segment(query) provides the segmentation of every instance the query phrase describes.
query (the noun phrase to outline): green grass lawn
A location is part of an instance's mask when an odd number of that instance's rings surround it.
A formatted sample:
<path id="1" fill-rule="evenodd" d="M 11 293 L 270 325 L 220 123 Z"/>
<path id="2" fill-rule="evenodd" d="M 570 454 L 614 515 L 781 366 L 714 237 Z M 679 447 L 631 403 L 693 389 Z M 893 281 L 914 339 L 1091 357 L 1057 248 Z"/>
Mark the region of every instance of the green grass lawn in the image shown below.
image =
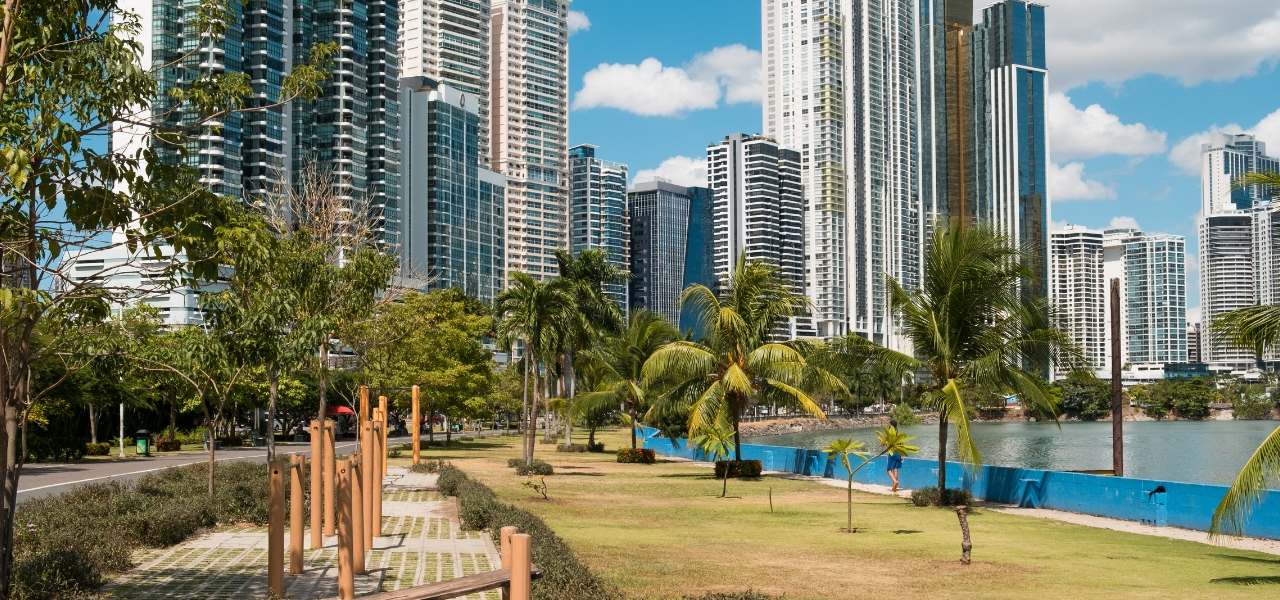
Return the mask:
<path id="1" fill-rule="evenodd" d="M 757 481 L 729 480 L 729 499 L 717 499 L 722 485 L 707 468 L 680 462 L 640 465 L 616 463 L 612 450 L 630 442 L 620 430 L 598 434 L 609 454 L 556 453 L 550 445 L 537 444 L 536 453 L 555 467 L 556 474 L 548 478 L 550 501 L 538 499 L 506 465 L 507 459 L 519 456 L 518 437 L 466 442 L 424 452 L 423 457 L 448 459 L 504 498 L 539 515 L 604 579 L 636 598 L 678 598 L 685 594 L 752 589 L 793 599 L 850 598 L 1280 598 L 1280 556 L 976 510 L 969 517 L 974 547 L 972 566 L 960 565 L 960 531 L 953 510 L 915 507 L 903 499 L 854 492 L 854 522 L 859 534 L 839 533 L 845 522 L 845 491 L 816 483 L 765 477 Z"/>

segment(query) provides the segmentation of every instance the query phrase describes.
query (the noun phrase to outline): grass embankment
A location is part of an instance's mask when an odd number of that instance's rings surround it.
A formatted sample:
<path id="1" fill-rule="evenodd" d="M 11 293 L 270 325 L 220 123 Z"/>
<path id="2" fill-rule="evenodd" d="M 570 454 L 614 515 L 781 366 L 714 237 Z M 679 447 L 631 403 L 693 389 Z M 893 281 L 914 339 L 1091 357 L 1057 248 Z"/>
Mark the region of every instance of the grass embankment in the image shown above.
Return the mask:
<path id="1" fill-rule="evenodd" d="M 960 533 L 955 514 L 951 510 L 914 507 L 904 499 L 854 492 L 854 522 L 860 534 L 837 533 L 845 521 L 845 491 L 816 483 L 772 478 L 729 482 L 729 499 L 719 499 L 721 483 L 711 477 L 711 469 L 682 462 L 661 462 L 655 465 L 618 464 L 612 451 L 630 443 L 621 431 L 597 434 L 611 452 L 603 454 L 556 453 L 551 446 L 537 444 L 537 455 L 555 466 L 556 474 L 548 478 L 550 502 L 537 497 L 505 463 L 519 454 L 518 437 L 471 441 L 424 452 L 425 457 L 447 459 L 494 490 L 500 497 L 540 516 L 600 578 L 637 598 L 679 598 L 687 594 L 753 589 L 794 600 L 824 598 L 1110 598 L 1163 597 L 1258 598 L 1280 593 L 1280 556 L 975 510 L 969 516 L 974 546 L 972 566 L 959 565 Z"/>

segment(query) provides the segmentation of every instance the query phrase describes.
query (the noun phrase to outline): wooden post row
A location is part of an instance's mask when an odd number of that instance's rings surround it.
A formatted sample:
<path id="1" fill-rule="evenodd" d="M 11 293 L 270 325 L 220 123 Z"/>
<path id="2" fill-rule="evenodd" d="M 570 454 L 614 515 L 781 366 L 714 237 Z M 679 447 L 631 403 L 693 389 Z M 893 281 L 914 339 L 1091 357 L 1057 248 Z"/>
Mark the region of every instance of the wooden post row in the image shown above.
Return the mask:
<path id="1" fill-rule="evenodd" d="M 365 551 L 372 549 L 365 544 L 364 525 L 366 508 L 364 507 L 362 487 L 364 483 L 362 477 L 364 470 L 358 459 L 351 461 L 351 475 L 352 489 L 349 497 L 343 497 L 343 501 L 349 503 L 351 507 L 353 530 L 352 535 L 353 557 L 353 567 L 356 574 L 366 574 Z"/>
<path id="2" fill-rule="evenodd" d="M 286 466 L 283 461 L 270 461 L 269 466 L 269 521 L 268 544 L 268 589 L 277 596 L 283 596 L 284 592 L 283 570 L 284 556 L 283 548 L 284 544 L 284 473 Z"/>
<path id="3" fill-rule="evenodd" d="M 304 457 L 300 454 L 295 454 L 291 456 L 290 517 L 290 573 L 300 575 L 303 571 L 303 478 Z"/>
<path id="4" fill-rule="evenodd" d="M 324 495 L 323 500 L 324 536 L 335 536 L 335 483 L 334 479 L 335 469 L 335 422 L 327 418 L 323 423 L 323 464 L 324 480 L 323 485 Z"/>
<path id="5" fill-rule="evenodd" d="M 518 528 L 511 526 L 507 526 L 500 529 L 500 544 L 501 568 L 506 569 L 511 568 L 512 562 L 512 550 L 510 537 L 514 534 L 518 532 Z M 506 586 L 501 590 L 502 600 L 510 600 L 510 586 Z"/>
<path id="6" fill-rule="evenodd" d="M 382 440 L 385 432 L 385 415 L 379 408 L 375 413 L 377 417 L 374 422 L 373 458 L 374 462 L 370 471 L 373 485 L 371 514 L 372 532 L 373 537 L 380 537 L 382 533 L 382 504 L 383 478 L 385 474 L 386 450 L 385 444 Z"/>
<path id="7" fill-rule="evenodd" d="M 312 419 L 310 426 L 310 494 L 312 501 L 310 517 L 310 548 L 319 549 L 323 547 L 322 526 L 322 511 L 319 505 L 322 497 L 323 441 L 321 421 Z"/>
<path id="8" fill-rule="evenodd" d="M 532 563 L 531 558 L 531 537 L 527 534 L 514 533 L 510 535 L 511 557 L 511 578 L 509 588 L 509 600 L 531 600 Z"/>
<path id="9" fill-rule="evenodd" d="M 387 473 L 386 468 L 386 459 L 388 432 L 386 427 L 388 418 L 388 405 L 386 396 L 379 396 L 379 415 L 377 420 L 381 425 L 381 434 L 379 439 L 380 447 L 380 456 L 379 463 L 381 476 L 385 477 Z"/>
<path id="10" fill-rule="evenodd" d="M 353 600 L 355 595 L 354 580 L 354 549 L 353 540 L 354 528 L 351 502 L 343 502 L 338 508 L 338 597 L 342 600 Z M 353 491 L 350 460 L 337 461 L 337 485 L 339 497 L 350 498 Z"/>
<path id="11" fill-rule="evenodd" d="M 416 465 L 420 463 L 420 450 L 419 446 L 420 440 L 420 391 L 419 386 L 415 385 L 412 388 L 412 464 Z"/>
<path id="12" fill-rule="evenodd" d="M 363 529 L 364 547 L 372 548 L 373 524 L 371 519 L 373 502 L 373 491 L 374 487 L 372 474 L 374 465 L 373 459 L 374 453 L 372 448 L 373 434 L 373 423 L 370 419 L 362 422 L 361 433 L 361 459 L 363 483 L 362 493 L 364 502 L 362 503 L 363 511 L 358 517 L 363 519 Z"/>

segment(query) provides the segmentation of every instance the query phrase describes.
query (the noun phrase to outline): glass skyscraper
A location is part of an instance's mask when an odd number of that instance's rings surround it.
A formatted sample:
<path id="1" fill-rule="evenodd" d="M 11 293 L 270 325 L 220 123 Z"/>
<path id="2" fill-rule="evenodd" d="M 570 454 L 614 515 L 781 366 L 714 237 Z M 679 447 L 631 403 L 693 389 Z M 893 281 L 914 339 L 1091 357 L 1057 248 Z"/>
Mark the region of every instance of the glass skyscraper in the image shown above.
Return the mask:
<path id="1" fill-rule="evenodd" d="M 569 151 L 571 177 L 570 230 L 572 251 L 575 255 L 587 249 L 601 248 L 605 250 L 610 263 L 624 271 L 630 268 L 631 256 L 630 220 L 627 203 L 628 165 L 600 159 L 595 156 L 596 146 L 579 144 Z M 625 283 L 605 285 L 605 291 L 622 309 L 625 315 L 629 309 L 629 289 Z"/>
<path id="2" fill-rule="evenodd" d="M 717 280 L 714 269 L 715 238 L 714 233 L 714 196 L 712 190 L 706 187 L 691 187 L 686 189 L 690 200 L 683 283 L 680 290 L 697 283 L 714 291 Z M 702 334 L 697 320 L 698 316 L 692 309 L 681 308 L 679 326 L 682 332 L 693 330 L 695 340 Z"/>
<path id="3" fill-rule="evenodd" d="M 631 266 L 630 297 L 632 308 L 649 310 L 662 315 L 674 326 L 680 323 L 680 294 L 684 287 L 690 226 L 691 191 L 695 189 L 677 185 L 662 179 L 634 183 L 628 194 L 631 229 Z"/>
<path id="4" fill-rule="evenodd" d="M 488 302 L 503 288 L 505 279 L 504 232 L 505 177 L 481 167 L 480 150 L 482 118 L 477 114 L 479 103 L 477 97 L 421 77 L 401 79 L 401 104 L 403 108 L 406 170 L 403 191 L 405 201 L 403 258 L 404 276 L 429 290 L 459 287 L 469 295 Z"/>

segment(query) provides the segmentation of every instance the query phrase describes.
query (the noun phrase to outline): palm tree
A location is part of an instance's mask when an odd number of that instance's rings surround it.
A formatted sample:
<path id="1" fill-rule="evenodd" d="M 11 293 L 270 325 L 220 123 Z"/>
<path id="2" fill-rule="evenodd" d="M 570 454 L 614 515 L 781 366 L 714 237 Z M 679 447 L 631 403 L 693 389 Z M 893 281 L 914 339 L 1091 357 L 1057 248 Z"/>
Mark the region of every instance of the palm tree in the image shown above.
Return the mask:
<path id="1" fill-rule="evenodd" d="M 915 438 L 899 432 L 893 428 L 887 426 L 876 432 L 882 449 L 879 453 L 874 455 L 864 451 L 865 443 L 847 438 L 836 439 L 830 443 L 822 451 L 828 454 L 828 461 L 839 457 L 843 467 L 848 471 L 847 504 L 847 523 L 846 532 L 857 533 L 852 527 L 852 482 L 855 473 L 880 456 L 891 453 L 905 457 L 918 451 L 918 447 L 907 444 Z M 853 468 L 849 459 L 851 454 L 864 460 L 857 468 Z"/>
<path id="2" fill-rule="evenodd" d="M 1052 326 L 1047 301 L 1019 291 L 1023 284 L 1034 279 L 1034 273 L 1025 265 L 1036 251 L 1019 249 L 987 226 L 949 227 L 941 223 L 935 228 L 925 255 L 923 286 L 918 289 L 906 289 L 890 276 L 891 308 L 901 324 L 901 334 L 910 341 L 917 359 L 898 352 L 854 342 L 850 346 L 877 355 L 873 360 L 894 370 L 918 364 L 928 376 L 923 398 L 939 413 L 938 489 L 946 488 L 946 453 L 949 424 L 956 426 L 960 462 L 973 468 L 981 464 L 981 457 L 969 433 L 967 411 L 971 409 L 961 392 L 966 387 L 979 386 L 1019 396 L 1024 405 L 1042 416 L 1056 418 L 1056 401 L 1043 377 L 1051 367 L 1061 371 L 1074 370 L 1085 363 L 1070 337 Z"/>
<path id="3" fill-rule="evenodd" d="M 623 407 L 632 422 L 631 433 L 632 450 L 637 448 L 636 424 L 643 412 L 647 410 L 649 394 L 648 383 L 642 376 L 643 367 L 650 357 L 664 346 L 680 338 L 679 331 L 661 315 L 647 310 L 632 311 L 626 330 L 621 335 L 607 337 L 591 349 L 582 352 L 579 356 L 587 362 L 599 381 L 594 391 L 579 396 L 575 408 L 584 412 L 601 410 L 605 407 Z"/>
<path id="4" fill-rule="evenodd" d="M 525 437 L 522 444 L 526 464 L 532 464 L 539 394 L 538 373 L 534 375 L 532 406 L 529 401 L 529 372 L 532 367 L 536 372 L 547 359 L 556 356 L 554 344 L 572 313 L 573 302 L 566 290 L 566 281 L 556 279 L 540 282 L 522 272 L 511 273 L 512 285 L 495 297 L 495 310 L 502 319 L 497 332 L 505 350 L 511 350 L 517 340 L 524 343 L 524 393 L 523 414 L 526 420 Z"/>
<path id="5" fill-rule="evenodd" d="M 575 396 L 574 358 L 577 350 L 589 348 L 601 334 L 620 332 L 624 326 L 624 318 L 620 306 L 607 295 L 605 286 L 615 286 L 626 283 L 630 278 L 630 273 L 609 262 L 607 253 L 602 247 L 583 251 L 576 256 L 563 250 L 556 251 L 560 279 L 565 282 L 566 292 L 573 301 L 574 309 L 557 345 L 561 358 L 566 400 L 571 414 Z M 570 424 L 566 422 L 566 446 L 572 443 Z"/>
<path id="6" fill-rule="evenodd" d="M 717 425 L 704 427 L 699 434 L 692 438 L 691 442 L 696 449 L 705 456 L 709 456 L 713 462 L 723 461 L 731 452 L 737 451 L 737 438 L 736 431 Z M 727 494 L 727 481 L 730 471 L 729 465 L 725 465 L 723 476 L 722 493 L 720 497 L 724 498 Z"/>
<path id="7" fill-rule="evenodd" d="M 1262 442 L 1262 443 L 1246 463 L 1215 511 L 1211 521 L 1210 532 L 1212 536 L 1225 535 L 1240 536 L 1252 510 L 1268 489 L 1280 486 L 1280 426 Z M 1210 331 L 1216 343 L 1250 349 L 1259 357 L 1280 345 L 1280 306 L 1264 305 L 1241 308 L 1216 317 L 1212 322 Z"/>
<path id="8" fill-rule="evenodd" d="M 741 254 L 732 273 L 720 283 L 722 291 L 720 298 L 705 286 L 693 284 L 682 293 L 681 304 L 695 308 L 706 344 L 683 340 L 672 342 L 651 355 L 642 367 L 642 378 L 651 386 L 669 386 L 645 416 L 650 422 L 663 412 L 687 413 L 689 434 L 693 437 L 706 428 L 725 424 L 734 432 L 735 460 L 740 460 L 739 417 L 750 407 L 765 401 L 798 408 L 811 415 L 825 419 L 825 414 L 809 393 L 827 392 L 845 396 L 849 393 L 842 382 L 822 368 L 807 363 L 801 351 L 791 345 L 769 341 L 786 318 L 801 314 L 808 306 L 808 299 L 793 291 L 776 266 L 757 261 L 748 262 Z"/>

